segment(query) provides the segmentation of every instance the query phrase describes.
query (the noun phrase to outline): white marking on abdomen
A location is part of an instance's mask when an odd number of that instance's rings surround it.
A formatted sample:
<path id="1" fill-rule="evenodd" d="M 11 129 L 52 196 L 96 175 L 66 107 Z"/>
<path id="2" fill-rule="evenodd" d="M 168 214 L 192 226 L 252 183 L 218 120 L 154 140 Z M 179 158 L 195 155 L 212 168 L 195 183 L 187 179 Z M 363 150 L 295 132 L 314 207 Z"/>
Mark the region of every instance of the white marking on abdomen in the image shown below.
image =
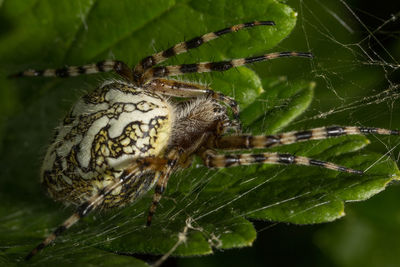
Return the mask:
<path id="1" fill-rule="evenodd" d="M 91 157 L 91 148 L 95 137 L 98 132 L 108 124 L 109 120 L 108 118 L 104 116 L 93 122 L 80 144 L 80 149 L 77 158 L 79 162 L 82 167 L 88 167 Z"/>
<path id="2" fill-rule="evenodd" d="M 96 113 L 100 111 L 107 110 L 109 107 L 108 103 L 95 104 L 91 104 L 85 103 L 83 99 L 79 99 L 77 103 L 74 105 L 73 112 L 72 114 L 75 116 L 84 115 L 88 115 Z"/>
<path id="3" fill-rule="evenodd" d="M 75 136 L 72 140 L 65 141 L 56 151 L 57 151 L 57 155 L 62 157 L 66 157 L 70 152 L 73 146 L 78 144 L 81 142 L 82 138 L 82 136 L 81 135 L 77 135 L 79 136 Z"/>
<path id="4" fill-rule="evenodd" d="M 149 123 L 151 119 L 157 116 L 164 116 L 168 115 L 168 110 L 165 108 L 157 108 L 145 113 L 138 110 L 136 110 L 132 112 L 125 112 L 120 114 L 118 118 L 119 119 L 111 119 L 109 123 L 110 127 L 108 131 L 109 135 L 111 138 L 115 138 L 121 135 L 126 126 L 133 122 L 139 122 L 145 125 Z"/>
<path id="5" fill-rule="evenodd" d="M 143 101 L 144 102 L 152 103 L 159 106 L 160 107 L 164 107 L 165 105 L 166 104 L 159 99 L 158 98 L 149 96 L 141 92 L 138 94 L 127 93 L 117 90 L 113 89 L 113 90 L 108 91 L 105 96 L 105 100 L 109 102 L 111 107 L 114 103 L 119 103 L 136 104 Z"/>

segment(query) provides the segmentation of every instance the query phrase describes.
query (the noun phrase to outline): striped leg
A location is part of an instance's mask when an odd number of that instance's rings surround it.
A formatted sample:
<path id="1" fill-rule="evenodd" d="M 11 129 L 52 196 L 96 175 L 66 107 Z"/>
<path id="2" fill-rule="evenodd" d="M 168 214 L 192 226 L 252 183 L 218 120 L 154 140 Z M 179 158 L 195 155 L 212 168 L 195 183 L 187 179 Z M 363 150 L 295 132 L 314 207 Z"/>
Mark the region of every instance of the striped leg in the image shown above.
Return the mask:
<path id="1" fill-rule="evenodd" d="M 41 243 L 26 256 L 24 260 L 28 260 L 38 253 L 41 250 L 47 246 L 57 238 L 57 237 L 68 229 L 82 218 L 89 214 L 93 210 L 98 207 L 102 204 L 106 196 L 110 194 L 115 189 L 129 181 L 137 174 L 141 173 L 146 170 L 153 170 L 157 172 L 161 169 L 167 164 L 167 160 L 163 158 L 148 157 L 138 159 L 129 167 L 122 173 L 118 181 L 107 186 L 101 190 L 95 195 L 85 202 L 80 205 L 77 209 L 75 213 L 71 216 L 60 226 Z"/>
<path id="2" fill-rule="evenodd" d="M 109 185 L 85 202 L 80 205 L 77 209 L 75 213 L 71 216 L 60 226 L 54 231 L 41 243 L 32 250 L 25 258 L 25 260 L 29 260 L 41 250 L 47 246 L 51 243 L 60 235 L 68 229 L 77 222 L 103 203 L 104 198 L 120 185 L 122 185 L 136 174 L 137 174 L 139 170 L 138 166 L 123 173 L 119 181 L 115 183 Z"/>
<path id="3" fill-rule="evenodd" d="M 335 163 L 328 162 L 312 159 L 305 157 L 288 154 L 272 153 L 248 154 L 225 154 L 217 155 L 210 151 L 206 151 L 203 155 L 203 158 L 206 166 L 212 168 L 223 168 L 242 165 L 261 164 L 289 164 L 311 166 L 318 166 L 323 168 L 330 169 L 335 171 L 351 173 L 356 174 L 363 174 L 362 171 L 352 169 L 334 164 Z"/>
<path id="4" fill-rule="evenodd" d="M 169 178 L 177 163 L 180 155 L 182 153 L 176 150 L 172 150 L 168 155 L 167 158 L 168 158 L 165 170 L 157 173 L 158 177 L 157 182 L 155 188 L 155 192 L 153 196 L 152 204 L 149 210 L 147 218 L 147 222 L 146 225 L 149 226 L 151 225 L 153 215 L 154 215 L 157 207 L 161 199 L 163 193 L 167 185 Z"/>
<path id="5" fill-rule="evenodd" d="M 220 37 L 225 34 L 238 31 L 245 28 L 249 28 L 257 26 L 266 25 L 272 26 L 276 24 L 272 21 L 255 21 L 236 25 L 224 29 L 213 32 L 208 33 L 185 42 L 181 42 L 165 50 L 144 58 L 135 66 L 134 71 L 135 80 L 138 81 L 145 71 L 157 64 L 161 63 L 169 58 L 179 54 L 187 52 L 188 50 L 196 48 L 205 43 Z"/>
<path id="6" fill-rule="evenodd" d="M 73 66 L 56 69 L 35 70 L 31 69 L 20 72 L 15 74 L 9 75 L 9 78 L 28 77 L 72 77 L 80 75 L 114 71 L 126 79 L 132 80 L 132 71 L 124 62 L 115 60 L 107 60 L 96 63 L 79 66 Z"/>
<path id="7" fill-rule="evenodd" d="M 275 135 L 263 136 L 239 135 L 227 136 L 223 136 L 216 140 L 215 143 L 214 148 L 221 149 L 242 149 L 263 148 L 267 148 L 275 146 L 284 145 L 311 140 L 319 140 L 348 135 L 365 135 L 369 134 L 388 135 L 400 135 L 400 131 L 369 127 L 345 126 L 332 126 L 330 127 L 323 127 L 302 131 L 298 131 L 283 133 Z"/>
<path id="8" fill-rule="evenodd" d="M 144 84 L 148 81 L 158 78 L 172 76 L 176 76 L 185 74 L 190 73 L 199 73 L 215 71 L 225 71 L 236 67 L 245 65 L 261 61 L 265 61 L 277 58 L 286 57 L 303 57 L 312 58 L 313 54 L 306 52 L 278 52 L 274 53 L 266 54 L 259 56 L 236 59 L 226 61 L 212 62 L 206 62 L 190 64 L 186 64 L 169 66 L 161 66 L 148 69 L 143 75 L 140 82 Z"/>
<path id="9" fill-rule="evenodd" d="M 234 99 L 223 94 L 218 92 L 213 91 L 211 88 L 203 86 L 198 84 L 180 81 L 163 79 L 155 79 L 146 84 L 146 89 L 160 93 L 166 95 L 177 97 L 191 97 L 208 96 L 212 98 L 222 102 L 231 107 L 234 117 L 237 121 L 239 118 L 239 107 L 237 103 Z"/>

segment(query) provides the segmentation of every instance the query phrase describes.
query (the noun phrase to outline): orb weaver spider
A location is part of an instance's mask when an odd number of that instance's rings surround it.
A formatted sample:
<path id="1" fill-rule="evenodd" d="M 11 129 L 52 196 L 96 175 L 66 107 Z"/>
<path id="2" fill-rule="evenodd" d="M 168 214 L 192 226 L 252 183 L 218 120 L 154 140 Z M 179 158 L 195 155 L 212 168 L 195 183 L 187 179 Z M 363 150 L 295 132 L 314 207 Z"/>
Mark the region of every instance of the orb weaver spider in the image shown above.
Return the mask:
<path id="1" fill-rule="evenodd" d="M 70 77 L 79 75 L 114 71 L 123 79 L 107 81 L 94 91 L 87 94 L 78 101 L 57 130 L 54 140 L 47 150 L 42 169 L 42 182 L 51 197 L 66 204 L 73 204 L 77 206 L 76 212 L 57 228 L 41 243 L 26 256 L 28 260 L 52 242 L 62 233 L 93 210 L 121 207 L 138 199 L 155 186 L 155 190 L 147 218 L 147 225 L 150 226 L 155 211 L 172 173 L 178 169 L 188 167 L 195 154 L 203 159 L 205 166 L 211 168 L 223 168 L 241 165 L 260 164 L 290 164 L 312 166 L 361 175 L 362 171 L 352 169 L 332 163 L 295 155 L 269 152 L 254 154 L 218 154 L 217 152 L 239 150 L 262 149 L 311 140 L 318 140 L 346 135 L 378 134 L 385 135 L 399 135 L 399 131 L 368 127 L 346 126 L 331 126 L 265 136 L 254 136 L 241 133 L 239 117 L 239 107 L 234 99 L 200 84 L 168 79 L 166 77 L 195 73 L 222 71 L 248 64 L 283 57 L 301 57 L 312 58 L 312 54 L 307 52 L 280 52 L 251 57 L 215 62 L 207 62 L 169 66 L 156 66 L 164 61 L 226 34 L 257 26 L 272 26 L 276 24 L 272 21 L 255 21 L 236 25 L 203 35 L 175 45 L 165 50 L 144 58 L 132 69 L 122 61 L 108 60 L 92 64 L 55 69 L 37 70 L 27 70 L 10 76 L 12 77 L 33 76 L 56 77 Z M 229 118 L 226 106 L 230 107 L 234 119 Z M 170 97 L 185 98 L 185 101 L 175 101 Z M 228 130 L 235 130 L 237 134 L 228 134 Z"/>

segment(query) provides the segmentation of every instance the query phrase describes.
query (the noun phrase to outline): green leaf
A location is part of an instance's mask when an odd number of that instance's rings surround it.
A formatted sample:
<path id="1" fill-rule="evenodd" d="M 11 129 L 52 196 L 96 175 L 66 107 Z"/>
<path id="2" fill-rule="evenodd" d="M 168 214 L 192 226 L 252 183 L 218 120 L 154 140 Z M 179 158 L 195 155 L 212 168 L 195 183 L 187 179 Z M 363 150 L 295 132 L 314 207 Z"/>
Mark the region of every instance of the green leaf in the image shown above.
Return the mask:
<path id="1" fill-rule="evenodd" d="M 288 35 L 295 25 L 296 15 L 290 7 L 273 0 L 259 2 L 255 0 L 237 1 L 233 4 L 227 1 L 79 1 L 58 1 L 56 6 L 52 1 L 4 1 L 0 6 L 1 25 L 8 25 L 0 30 L 0 67 L 1 79 L 0 119 L 5 122 L 0 129 L 2 157 L 0 161 L 0 262 L 5 265 L 20 264 L 23 256 L 72 213 L 72 209 L 60 209 L 61 205 L 45 197 L 37 181 L 42 158 L 54 127 L 84 90 L 92 90 L 101 81 L 114 75 L 98 75 L 65 79 L 26 78 L 17 80 L 7 80 L 5 75 L 28 68 L 56 67 L 89 63 L 108 58 L 117 58 L 133 65 L 146 56 L 180 41 L 235 24 L 255 20 L 275 20 L 276 27 L 258 27 L 226 36 L 167 62 L 173 64 L 215 60 L 266 53 Z M 249 219 L 270 220 L 303 224 L 331 221 L 344 215 L 344 201 L 363 200 L 384 189 L 389 181 L 398 177 L 399 172 L 394 162 L 380 155 L 361 150 L 368 142 L 365 137 L 344 137 L 322 141 L 316 141 L 288 146 L 276 150 L 327 160 L 358 169 L 365 169 L 373 165 L 366 175 L 358 177 L 310 167 L 255 166 L 216 170 L 205 169 L 198 161 L 191 167 L 175 174 L 170 180 L 167 190 L 150 228 L 144 227 L 145 215 L 151 201 L 151 193 L 139 201 L 123 209 L 94 214 L 73 227 L 31 261 L 39 265 L 66 264 L 93 265 L 125 265 L 144 266 L 144 262 L 129 256 L 138 253 L 157 255 L 165 254 L 177 245 L 171 254 L 183 256 L 211 254 L 213 250 L 250 246 L 256 238 L 256 232 Z M 216 90 L 236 98 L 242 109 L 242 121 L 248 133 L 274 133 L 282 130 L 307 109 L 313 96 L 313 82 L 301 80 L 288 81 L 283 77 L 260 78 L 256 72 L 245 66 L 228 72 L 199 75 L 189 75 L 186 79 L 208 84 Z M 289 59 L 297 62 L 306 59 Z"/>
<path id="2" fill-rule="evenodd" d="M 397 235 L 399 235 L 400 215 L 398 204 L 399 187 L 391 187 L 382 195 L 377 196 L 367 202 L 352 206 L 345 219 L 329 225 L 316 232 L 314 240 L 320 249 L 338 266 L 396 266 L 398 263 L 398 256 L 400 252 Z"/>
<path id="3" fill-rule="evenodd" d="M 259 96 L 254 102 L 241 112 L 241 118 L 249 124 L 253 133 L 268 133 L 266 134 L 276 133 L 280 131 L 308 108 L 312 100 L 315 83 L 303 81 L 287 82 L 283 76 L 279 78 L 263 80 L 263 87 L 268 89 Z"/>

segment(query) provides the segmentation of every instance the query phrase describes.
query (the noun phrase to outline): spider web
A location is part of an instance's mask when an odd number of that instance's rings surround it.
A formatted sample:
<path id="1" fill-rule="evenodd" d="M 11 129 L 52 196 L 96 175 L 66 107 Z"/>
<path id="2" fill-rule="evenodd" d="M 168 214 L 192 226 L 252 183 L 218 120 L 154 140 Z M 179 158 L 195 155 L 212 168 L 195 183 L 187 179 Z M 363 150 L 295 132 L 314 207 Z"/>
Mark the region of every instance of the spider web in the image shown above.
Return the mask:
<path id="1" fill-rule="evenodd" d="M 306 113 L 296 119 L 284 130 L 303 129 L 334 124 L 368 126 L 374 126 L 386 128 L 400 128 L 400 120 L 397 115 L 399 111 L 396 105 L 400 95 L 398 80 L 399 58 L 394 46 L 399 45 L 398 34 L 393 28 L 399 24 L 400 11 L 394 10 L 390 13 L 378 14 L 361 6 L 361 2 L 340 0 L 332 1 L 288 1 L 298 12 L 298 22 L 294 33 L 274 50 L 299 50 L 312 51 L 317 57 L 308 64 L 311 72 L 306 74 L 299 72 L 295 63 L 288 66 L 288 62 L 274 62 L 271 67 L 251 66 L 262 76 L 264 72 L 271 76 L 286 76 L 288 80 L 299 78 L 317 81 L 315 96 L 312 104 Z M 202 219 L 215 216 L 266 184 L 271 183 L 284 174 L 289 168 L 277 168 L 267 179 L 256 174 L 237 183 L 250 185 L 248 189 L 234 195 L 228 194 L 229 188 L 216 192 L 200 206 L 197 198 L 205 191 L 210 190 L 209 186 L 217 176 L 222 175 L 233 178 L 238 174 L 234 171 L 220 170 L 207 170 L 195 163 L 194 167 L 171 178 L 168 192 L 185 191 L 183 195 L 167 195 L 158 209 L 153 227 L 159 227 L 162 231 L 171 226 L 157 223 L 157 219 L 161 222 L 172 221 L 176 218 L 185 218 L 186 224 L 178 227 L 175 240 L 155 265 L 159 264 L 178 251 L 180 246 L 185 246 L 186 240 L 191 233 L 196 232 L 207 238 L 207 242 L 214 248 L 223 248 L 219 235 L 200 223 Z M 63 243 L 73 244 L 74 250 L 84 252 L 93 247 L 108 248 L 108 242 L 121 239 L 132 234 L 142 232 L 144 219 L 147 211 L 141 208 L 141 203 L 150 203 L 148 197 L 139 203 L 101 218 L 96 215 L 81 223 L 81 227 L 61 239 Z M 374 142 L 368 149 L 388 155 L 397 162 L 399 156 L 397 147 L 400 143 L 399 139 L 374 136 L 369 138 Z M 233 212 L 233 217 L 218 219 L 218 224 L 222 225 L 235 219 L 245 217 L 259 211 L 263 211 L 303 197 L 310 192 L 302 192 L 244 213 Z M 61 246 L 57 244 L 52 250 L 56 254 L 68 249 L 68 245 Z M 270 231 L 276 224 L 269 224 L 260 228 L 257 232 Z M 47 252 L 39 262 L 45 262 L 54 256 Z M 319 202 L 307 208 L 312 209 L 324 204 Z M 309 145 L 311 150 L 320 144 L 316 142 Z M 304 210 L 290 215 L 294 217 L 309 210 Z M 262 122 L 261 128 L 268 126 L 268 119 Z M 261 180 L 256 186 L 251 186 L 252 182 Z M 173 206 L 179 202 L 179 210 Z M 93 220 L 97 225 L 93 230 Z M 89 231 L 86 224 L 91 226 Z"/>
<path id="2" fill-rule="evenodd" d="M 396 128 L 400 127 L 400 121 L 396 115 L 399 111 L 397 105 L 399 96 L 399 65 L 398 52 L 393 48 L 399 45 L 398 31 L 400 11 L 395 9 L 385 13 L 367 9 L 355 1 L 338 0 L 334 1 L 289 1 L 289 5 L 296 7 L 299 15 L 297 27 L 294 33 L 287 40 L 280 44 L 276 50 L 299 50 L 302 45 L 305 51 L 313 51 L 317 58 L 311 62 L 311 73 L 309 77 L 317 82 L 316 95 L 312 104 L 308 111 L 293 122 L 286 128 L 295 130 L 315 127 L 336 124 L 346 125 L 373 126 L 388 128 Z M 227 207 L 263 185 L 272 181 L 285 172 L 285 167 L 267 178 L 255 176 L 251 179 L 263 179 L 264 181 L 231 199 L 225 199 L 217 194 L 209 201 L 213 203 L 213 208 L 193 214 L 188 214 L 188 220 L 186 225 L 179 234 L 178 242 L 155 265 L 159 264 L 180 245 L 184 246 L 186 240 L 181 236 L 189 230 L 204 231 L 201 226 L 193 227 L 193 223 L 207 216 L 212 216 L 220 210 Z M 369 149 L 382 153 L 397 161 L 399 157 L 399 140 L 377 136 L 369 137 L 373 142 Z M 287 62 L 283 63 L 274 62 L 271 68 L 267 70 L 268 74 L 284 75 L 290 77 L 291 70 L 296 73 L 296 65 L 288 68 Z M 244 213 L 237 214 L 237 216 L 247 216 L 252 213 L 261 210 L 266 210 L 294 200 L 308 194 L 309 192 L 302 193 L 258 208 Z M 216 172 L 206 172 L 203 176 L 199 176 L 193 184 L 193 191 L 197 192 L 207 186 L 207 181 L 212 179 Z M 209 241 L 217 249 L 221 241 L 211 233 L 205 233 L 210 237 Z M 269 232 L 278 223 L 270 223 L 258 228 L 258 233 L 265 231 Z M 255 67 L 259 74 L 266 70 L 262 67 Z M 318 203 L 308 209 L 313 209 L 326 203 Z M 378 161 L 365 168 L 369 171 Z M 267 119 L 263 121 L 265 127 L 269 124 Z M 186 212 L 180 209 L 177 213 Z M 310 146 L 318 146 L 317 142 Z M 291 216 L 296 216 L 304 210 Z M 381 156 L 380 161 L 386 160 Z"/>

